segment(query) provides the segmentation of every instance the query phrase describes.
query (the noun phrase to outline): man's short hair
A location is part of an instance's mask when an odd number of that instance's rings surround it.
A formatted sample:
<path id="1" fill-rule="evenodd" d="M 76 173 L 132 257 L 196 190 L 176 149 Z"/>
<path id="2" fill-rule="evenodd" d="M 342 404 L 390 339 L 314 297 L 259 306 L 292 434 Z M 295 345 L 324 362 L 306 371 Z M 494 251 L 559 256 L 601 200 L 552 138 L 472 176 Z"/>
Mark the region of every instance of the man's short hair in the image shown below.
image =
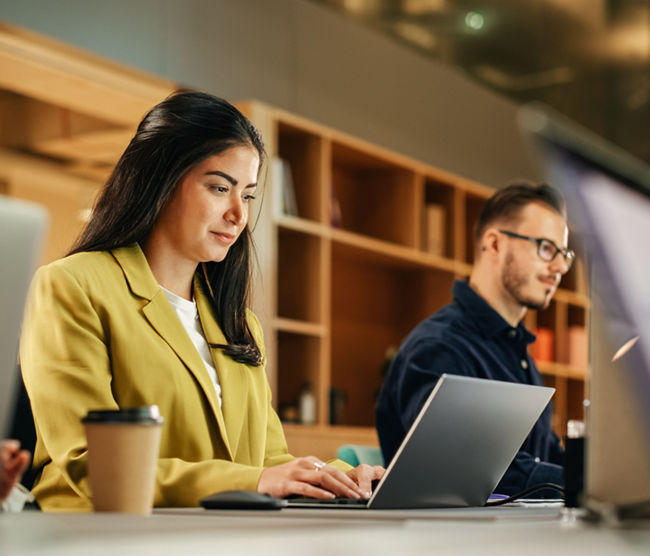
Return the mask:
<path id="1" fill-rule="evenodd" d="M 497 191 L 484 205 L 475 228 L 475 238 L 477 246 L 486 229 L 495 222 L 514 220 L 524 207 L 534 202 L 545 204 L 566 219 L 565 201 L 557 190 L 546 184 L 537 184 L 525 181 L 516 181 Z"/>

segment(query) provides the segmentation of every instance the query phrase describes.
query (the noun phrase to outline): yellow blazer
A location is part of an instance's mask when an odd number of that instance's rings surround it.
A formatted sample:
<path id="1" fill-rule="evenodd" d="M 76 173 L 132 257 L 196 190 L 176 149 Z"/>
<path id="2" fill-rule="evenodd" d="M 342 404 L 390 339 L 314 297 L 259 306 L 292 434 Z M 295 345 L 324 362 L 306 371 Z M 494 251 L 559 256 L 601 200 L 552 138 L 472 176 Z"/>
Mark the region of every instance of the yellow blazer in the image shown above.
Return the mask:
<path id="1" fill-rule="evenodd" d="M 86 470 L 86 441 L 81 419 L 90 410 L 157 404 L 164 419 L 154 498 L 154 506 L 196 506 L 201 497 L 223 489 L 255 489 L 263 468 L 293 460 L 288 451 L 280 421 L 271 405 L 271 396 L 264 365 L 255 367 L 237 363 L 217 349 L 211 350 L 222 388 L 222 408 L 202 359 L 155 279 L 139 245 L 109 251 L 74 254 L 39 269 L 33 279 L 22 334 L 20 354 L 23 375 L 31 402 L 37 431 L 34 465 L 43 470 L 32 492 L 44 510 L 92 509 Z M 207 342 L 219 344 L 227 343 L 215 319 L 205 295 L 195 280 L 195 296 Z M 256 317 L 249 311 L 249 324 L 259 347 L 263 350 L 262 330 Z"/>

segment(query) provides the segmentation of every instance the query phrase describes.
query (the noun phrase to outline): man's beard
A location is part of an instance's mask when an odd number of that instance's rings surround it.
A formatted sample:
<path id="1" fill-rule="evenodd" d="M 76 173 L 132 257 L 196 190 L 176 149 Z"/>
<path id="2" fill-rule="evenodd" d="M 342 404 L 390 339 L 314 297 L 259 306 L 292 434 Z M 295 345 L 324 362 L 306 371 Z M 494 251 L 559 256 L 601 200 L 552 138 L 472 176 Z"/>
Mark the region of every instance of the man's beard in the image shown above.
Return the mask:
<path id="1" fill-rule="evenodd" d="M 550 301 L 550 297 L 546 297 L 540 302 L 525 296 L 523 291 L 529 280 L 529 276 L 518 270 L 513 255 L 509 252 L 506 257 L 505 264 L 502 273 L 502 283 L 507 292 L 521 305 L 529 309 L 538 310 L 542 310 L 549 306 Z"/>

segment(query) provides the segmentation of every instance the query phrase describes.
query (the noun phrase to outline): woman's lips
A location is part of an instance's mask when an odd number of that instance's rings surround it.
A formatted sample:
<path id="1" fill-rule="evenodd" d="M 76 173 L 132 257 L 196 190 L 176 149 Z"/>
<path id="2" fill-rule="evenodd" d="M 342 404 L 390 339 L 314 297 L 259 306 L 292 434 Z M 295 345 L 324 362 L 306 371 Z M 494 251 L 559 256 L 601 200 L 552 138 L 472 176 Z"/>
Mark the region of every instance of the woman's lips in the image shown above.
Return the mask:
<path id="1" fill-rule="evenodd" d="M 233 243 L 236 237 L 234 234 L 227 233 L 223 232 L 212 232 L 221 242 L 225 244 L 229 244 Z"/>

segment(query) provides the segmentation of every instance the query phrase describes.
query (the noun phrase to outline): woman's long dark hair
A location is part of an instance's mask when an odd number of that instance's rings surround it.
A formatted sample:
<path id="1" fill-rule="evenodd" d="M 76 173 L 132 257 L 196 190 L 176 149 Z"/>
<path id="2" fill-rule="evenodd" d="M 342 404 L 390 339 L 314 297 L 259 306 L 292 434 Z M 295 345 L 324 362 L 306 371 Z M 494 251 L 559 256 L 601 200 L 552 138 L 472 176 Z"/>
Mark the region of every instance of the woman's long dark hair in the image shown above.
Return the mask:
<path id="1" fill-rule="evenodd" d="M 258 151 L 261 166 L 264 156 L 264 145 L 259 133 L 249 120 L 227 101 L 205 93 L 195 92 L 177 92 L 157 105 L 141 121 L 134 136 L 121 157 L 97 200 L 90 219 L 69 254 L 81 252 L 107 250 L 142 242 L 148 237 L 162 210 L 171 200 L 183 176 L 193 167 L 210 156 L 221 153 L 234 146 L 252 146 Z M 225 353 L 238 362 L 255 365 L 261 364 L 261 352 L 251 333 L 246 320 L 246 310 L 248 299 L 252 241 L 247 225 L 222 262 L 204 262 L 198 277 L 207 292 L 219 325 L 229 343 L 223 347 Z"/>

